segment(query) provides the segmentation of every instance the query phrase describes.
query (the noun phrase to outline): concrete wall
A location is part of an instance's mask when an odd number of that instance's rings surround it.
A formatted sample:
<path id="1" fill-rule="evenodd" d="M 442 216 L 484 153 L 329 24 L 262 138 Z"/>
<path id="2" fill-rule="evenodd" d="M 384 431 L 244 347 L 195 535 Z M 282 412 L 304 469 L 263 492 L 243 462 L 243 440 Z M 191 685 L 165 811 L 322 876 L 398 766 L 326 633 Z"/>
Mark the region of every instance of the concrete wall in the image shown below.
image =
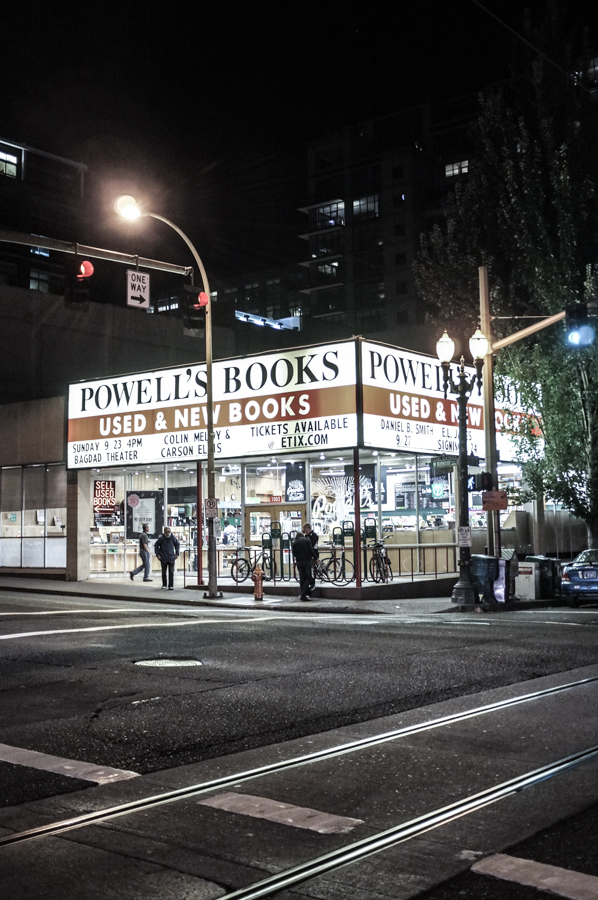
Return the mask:
<path id="1" fill-rule="evenodd" d="M 0 466 L 40 464 L 65 461 L 65 398 L 61 396 L 46 399 L 8 404 L 0 407 Z"/>
<path id="2" fill-rule="evenodd" d="M 62 297 L 0 284 L 0 357 L 2 361 L 2 375 L 0 379 L 0 404 L 64 395 L 68 382 L 201 361 L 205 359 L 205 343 L 203 338 L 184 335 L 182 319 L 128 308 L 93 302 L 68 306 Z M 213 350 L 215 358 L 235 355 L 234 332 L 226 328 L 213 327 Z"/>

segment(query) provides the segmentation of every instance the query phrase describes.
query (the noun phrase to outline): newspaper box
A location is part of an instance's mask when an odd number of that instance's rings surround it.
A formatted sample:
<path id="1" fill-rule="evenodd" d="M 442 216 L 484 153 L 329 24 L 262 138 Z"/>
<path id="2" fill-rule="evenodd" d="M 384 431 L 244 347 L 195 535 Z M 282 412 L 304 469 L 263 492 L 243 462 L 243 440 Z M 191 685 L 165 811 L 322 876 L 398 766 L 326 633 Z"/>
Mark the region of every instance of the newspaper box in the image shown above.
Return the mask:
<path id="1" fill-rule="evenodd" d="M 519 571 L 516 580 L 516 595 L 521 600 L 534 600 L 540 598 L 540 564 L 536 561 L 526 560 L 519 563 Z"/>

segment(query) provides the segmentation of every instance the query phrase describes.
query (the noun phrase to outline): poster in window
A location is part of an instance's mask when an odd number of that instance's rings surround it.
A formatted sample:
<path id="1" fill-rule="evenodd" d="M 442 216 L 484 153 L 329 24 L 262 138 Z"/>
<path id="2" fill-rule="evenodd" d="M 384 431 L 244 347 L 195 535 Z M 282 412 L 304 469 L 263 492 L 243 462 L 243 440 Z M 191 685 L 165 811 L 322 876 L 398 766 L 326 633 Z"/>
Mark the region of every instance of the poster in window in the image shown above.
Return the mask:
<path id="1" fill-rule="evenodd" d="M 286 481 L 285 498 L 286 502 L 301 503 L 306 501 L 305 472 L 305 463 L 286 463 Z"/>
<path id="2" fill-rule="evenodd" d="M 142 531 L 144 523 L 149 525 L 149 536 L 153 539 L 158 537 L 162 531 L 164 522 L 164 499 L 162 490 L 156 491 L 126 491 L 126 533 L 127 539 L 136 539 Z"/>
<path id="3" fill-rule="evenodd" d="M 116 498 L 116 481 L 112 480 L 105 480 L 95 479 L 94 484 L 93 501 L 94 523 L 96 527 L 103 526 L 116 526 L 122 524 L 120 506 Z"/>

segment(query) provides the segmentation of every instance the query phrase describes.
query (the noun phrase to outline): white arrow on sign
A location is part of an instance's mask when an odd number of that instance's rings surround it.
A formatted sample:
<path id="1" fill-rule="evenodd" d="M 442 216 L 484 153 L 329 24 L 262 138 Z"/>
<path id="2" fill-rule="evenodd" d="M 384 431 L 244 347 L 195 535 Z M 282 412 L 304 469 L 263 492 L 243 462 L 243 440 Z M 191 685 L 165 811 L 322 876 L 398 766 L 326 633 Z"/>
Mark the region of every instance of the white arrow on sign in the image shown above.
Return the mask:
<path id="1" fill-rule="evenodd" d="M 139 308 L 149 308 L 150 300 L 150 277 L 149 273 L 136 270 L 127 270 L 127 305 Z"/>

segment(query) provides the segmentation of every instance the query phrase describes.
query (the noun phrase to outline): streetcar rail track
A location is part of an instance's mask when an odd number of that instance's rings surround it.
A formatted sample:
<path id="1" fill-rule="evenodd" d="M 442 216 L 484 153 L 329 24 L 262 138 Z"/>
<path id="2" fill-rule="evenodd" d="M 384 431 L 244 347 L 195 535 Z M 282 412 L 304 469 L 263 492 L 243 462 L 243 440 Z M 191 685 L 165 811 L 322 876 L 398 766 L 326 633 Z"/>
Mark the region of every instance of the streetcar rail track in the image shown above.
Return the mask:
<path id="1" fill-rule="evenodd" d="M 258 900 L 322 875 L 424 834 L 429 831 L 476 811 L 516 793 L 571 770 L 598 757 L 598 744 L 588 748 L 455 802 L 343 847 L 264 879 L 254 884 L 224 895 L 220 900 Z"/>
<path id="2" fill-rule="evenodd" d="M 437 718 L 359 739 L 354 741 L 269 764 L 245 771 L 239 772 L 110 807 L 83 814 L 0 837 L 0 847 L 21 843 L 38 838 L 47 837 L 132 814 L 233 786 L 271 774 L 348 754 L 401 738 L 495 712 L 597 682 L 598 675 L 499 701 Z M 598 753 L 598 747 L 586 752 Z"/>

